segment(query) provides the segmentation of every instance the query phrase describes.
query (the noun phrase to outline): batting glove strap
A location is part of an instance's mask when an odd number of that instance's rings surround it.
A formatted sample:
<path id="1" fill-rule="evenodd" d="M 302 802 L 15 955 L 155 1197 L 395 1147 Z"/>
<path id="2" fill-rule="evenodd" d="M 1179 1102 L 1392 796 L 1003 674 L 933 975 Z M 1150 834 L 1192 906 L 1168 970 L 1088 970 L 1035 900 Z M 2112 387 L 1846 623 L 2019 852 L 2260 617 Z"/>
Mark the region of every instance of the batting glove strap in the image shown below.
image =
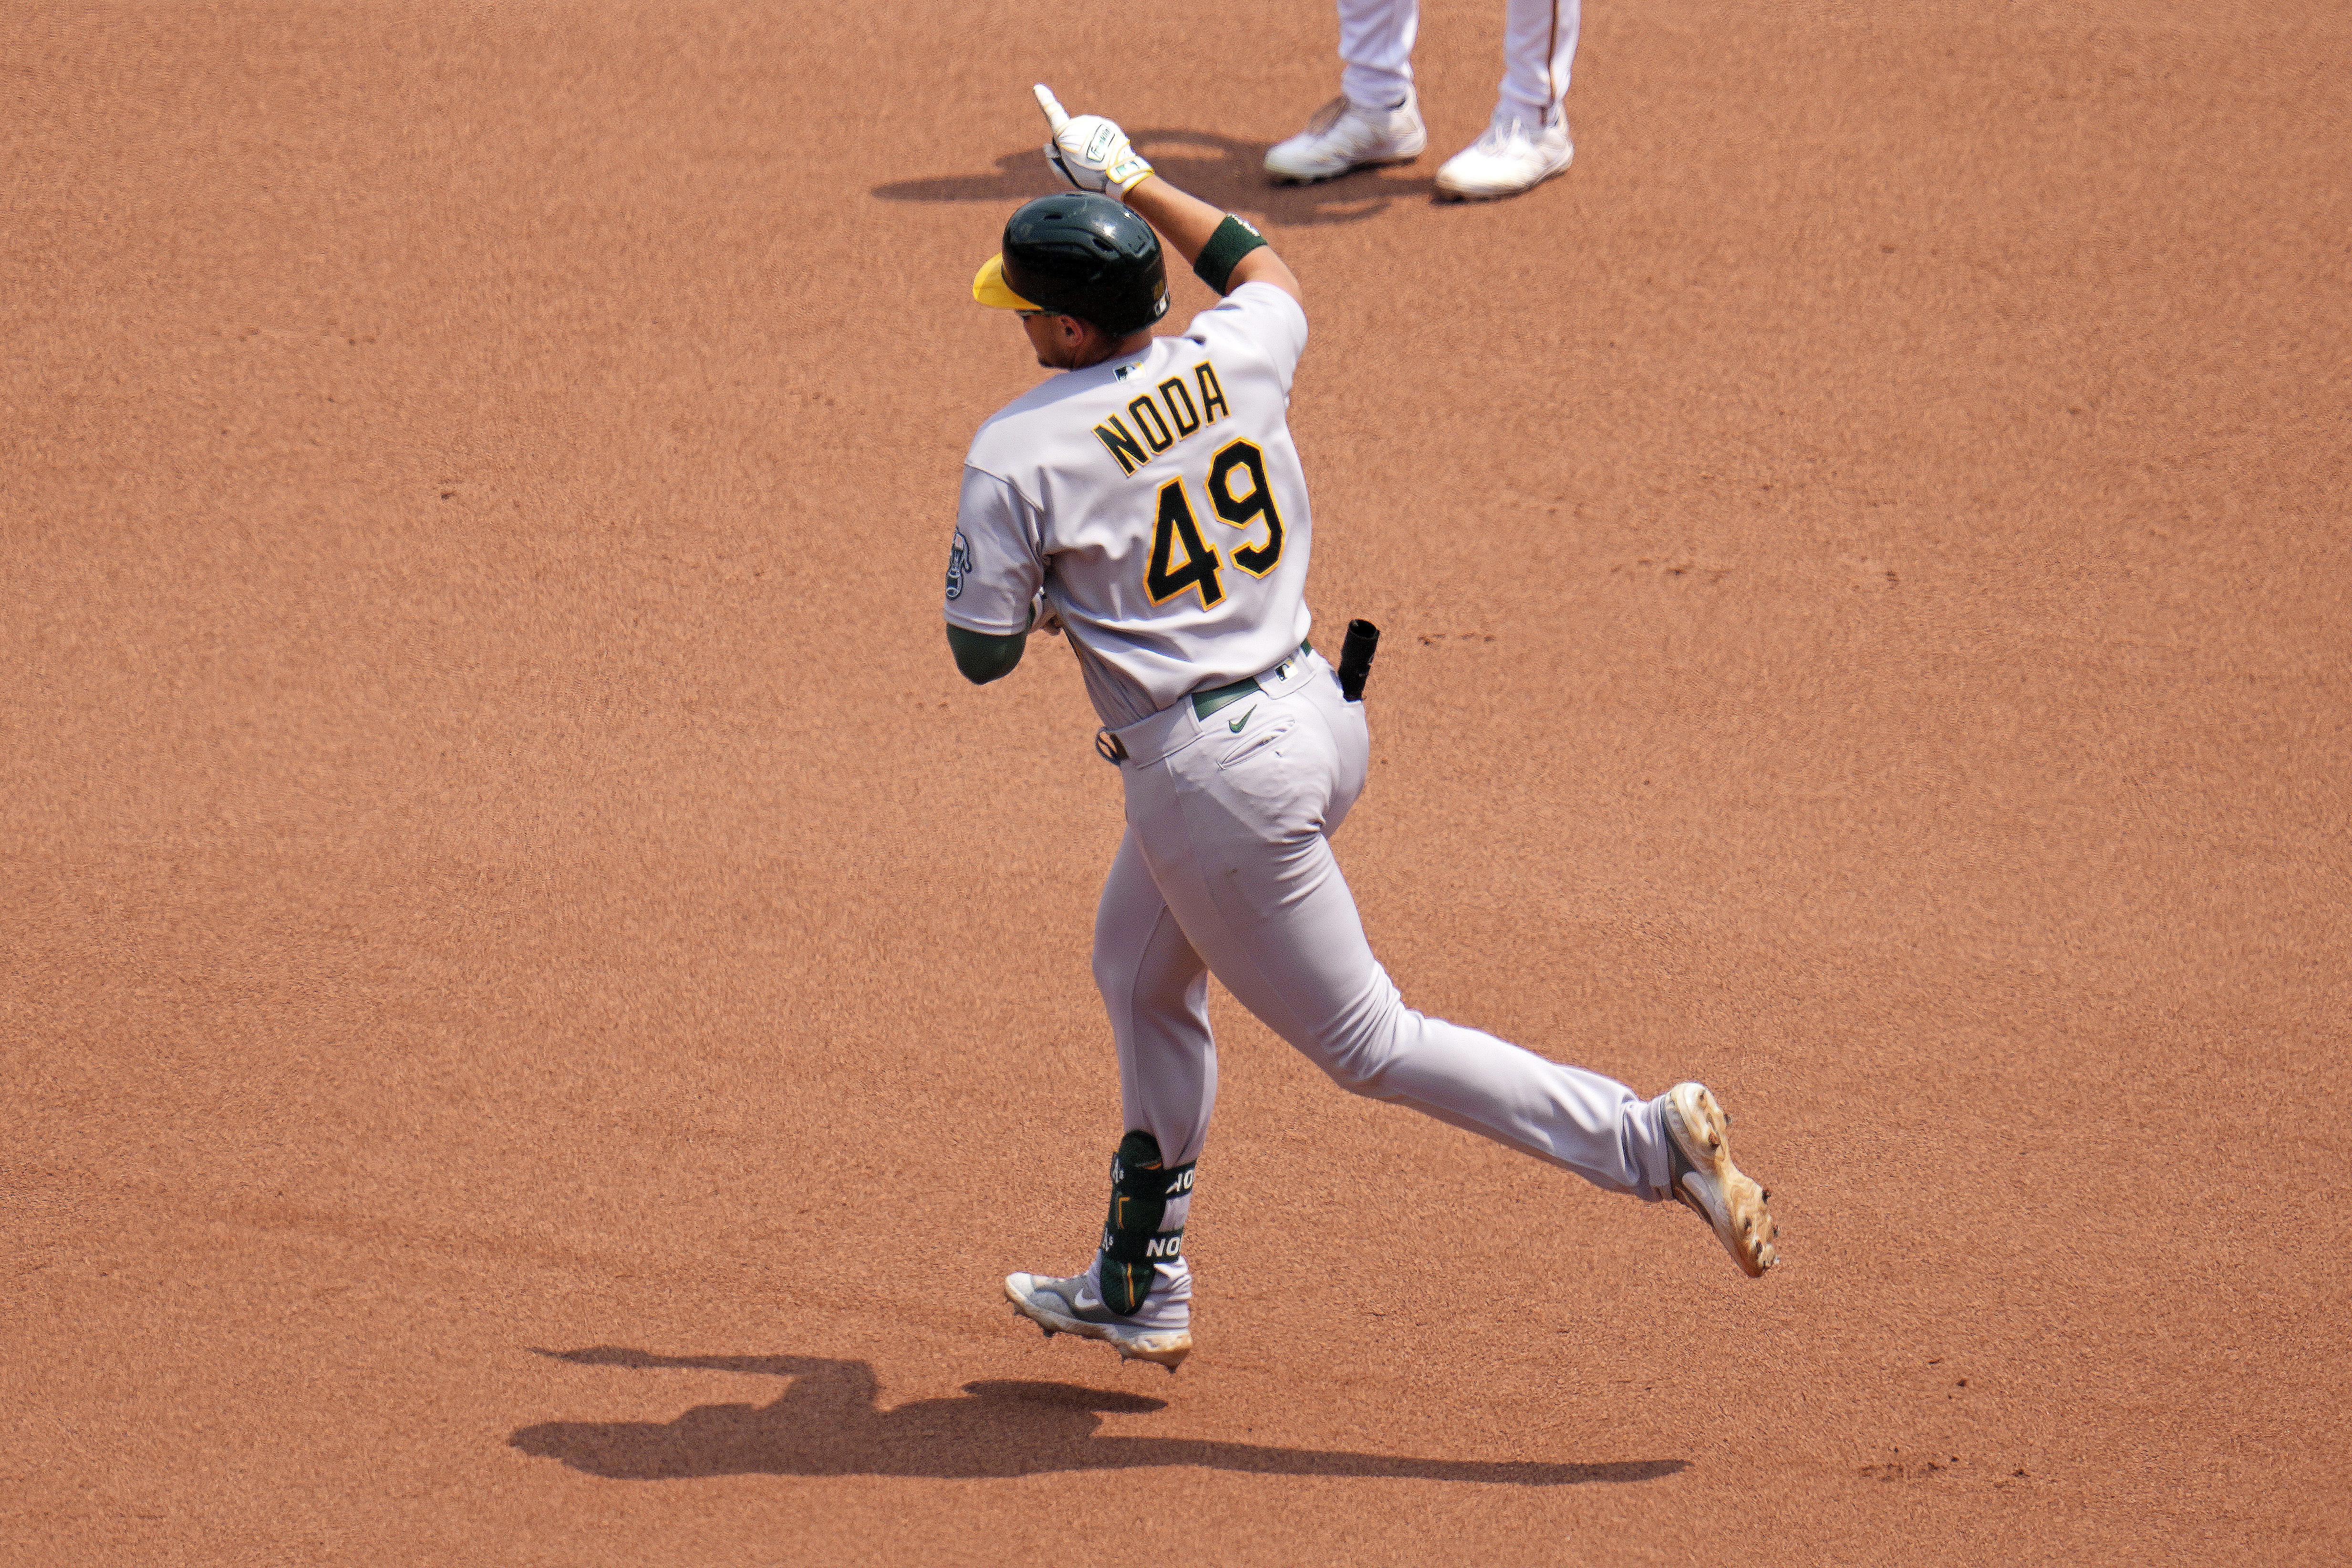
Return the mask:
<path id="1" fill-rule="evenodd" d="M 1195 273 L 1221 297 L 1228 292 L 1232 271 L 1248 253 L 1269 243 L 1259 231 L 1241 217 L 1231 214 L 1225 216 L 1193 263 Z"/>

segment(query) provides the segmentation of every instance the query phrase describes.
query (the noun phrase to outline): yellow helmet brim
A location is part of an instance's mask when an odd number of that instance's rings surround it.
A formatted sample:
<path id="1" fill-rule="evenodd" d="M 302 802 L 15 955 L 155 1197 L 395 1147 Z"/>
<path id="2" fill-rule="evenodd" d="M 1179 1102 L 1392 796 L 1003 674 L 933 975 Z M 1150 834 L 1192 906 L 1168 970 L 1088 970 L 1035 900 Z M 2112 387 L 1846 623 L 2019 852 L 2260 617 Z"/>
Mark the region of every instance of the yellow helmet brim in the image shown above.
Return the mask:
<path id="1" fill-rule="evenodd" d="M 972 283 L 972 296 L 977 302 L 992 308 L 1018 310 L 1035 310 L 1043 309 L 1014 292 L 1005 282 L 1003 272 L 1003 256 L 992 256 L 979 270 Z"/>

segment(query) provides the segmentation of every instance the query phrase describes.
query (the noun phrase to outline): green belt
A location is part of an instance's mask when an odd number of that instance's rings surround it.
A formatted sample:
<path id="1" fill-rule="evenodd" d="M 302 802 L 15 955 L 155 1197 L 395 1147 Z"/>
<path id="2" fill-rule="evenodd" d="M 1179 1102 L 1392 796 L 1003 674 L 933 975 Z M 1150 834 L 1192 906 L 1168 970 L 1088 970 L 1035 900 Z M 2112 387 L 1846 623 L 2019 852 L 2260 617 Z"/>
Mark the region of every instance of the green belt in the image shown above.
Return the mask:
<path id="1" fill-rule="evenodd" d="M 1241 680 L 1226 685 L 1197 691 L 1190 695 L 1198 720 L 1204 720 L 1223 708 L 1263 689 L 1255 678 L 1245 678 Z M 1311 642 L 1302 641 L 1299 651 L 1302 655 L 1312 653 Z"/>

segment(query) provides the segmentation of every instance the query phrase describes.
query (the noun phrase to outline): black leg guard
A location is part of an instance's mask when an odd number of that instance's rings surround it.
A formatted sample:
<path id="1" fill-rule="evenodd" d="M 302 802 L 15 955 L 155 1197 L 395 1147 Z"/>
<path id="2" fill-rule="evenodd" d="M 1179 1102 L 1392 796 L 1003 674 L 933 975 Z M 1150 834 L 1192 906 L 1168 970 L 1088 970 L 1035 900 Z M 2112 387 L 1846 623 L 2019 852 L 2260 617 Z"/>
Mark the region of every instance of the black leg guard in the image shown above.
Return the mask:
<path id="1" fill-rule="evenodd" d="M 1162 1168 L 1160 1149 L 1150 1133 L 1128 1131 L 1114 1155 L 1111 1169 L 1113 1191 L 1100 1247 L 1099 1282 L 1106 1307 L 1114 1313 L 1128 1314 L 1139 1310 L 1149 1293 L 1157 1264 L 1181 1259 L 1182 1226 L 1162 1230 L 1161 1226 L 1171 1201 L 1191 1193 L 1194 1166 L 1189 1163 L 1171 1171 Z"/>

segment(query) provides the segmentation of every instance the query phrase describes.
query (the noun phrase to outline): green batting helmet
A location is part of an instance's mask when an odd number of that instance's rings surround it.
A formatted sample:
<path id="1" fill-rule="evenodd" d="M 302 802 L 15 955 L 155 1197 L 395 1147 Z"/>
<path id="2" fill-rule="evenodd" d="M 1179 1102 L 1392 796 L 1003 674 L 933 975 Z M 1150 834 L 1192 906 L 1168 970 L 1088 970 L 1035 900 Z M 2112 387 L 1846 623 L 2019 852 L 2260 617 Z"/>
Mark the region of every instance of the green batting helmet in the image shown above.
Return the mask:
<path id="1" fill-rule="evenodd" d="M 1005 226 L 1001 259 L 1002 281 L 1011 292 L 1037 308 L 1087 321 L 1106 332 L 1121 336 L 1150 326 L 1166 313 L 1169 299 L 1163 252 L 1151 226 L 1118 201 L 1089 192 L 1036 198 L 1019 208 Z"/>

